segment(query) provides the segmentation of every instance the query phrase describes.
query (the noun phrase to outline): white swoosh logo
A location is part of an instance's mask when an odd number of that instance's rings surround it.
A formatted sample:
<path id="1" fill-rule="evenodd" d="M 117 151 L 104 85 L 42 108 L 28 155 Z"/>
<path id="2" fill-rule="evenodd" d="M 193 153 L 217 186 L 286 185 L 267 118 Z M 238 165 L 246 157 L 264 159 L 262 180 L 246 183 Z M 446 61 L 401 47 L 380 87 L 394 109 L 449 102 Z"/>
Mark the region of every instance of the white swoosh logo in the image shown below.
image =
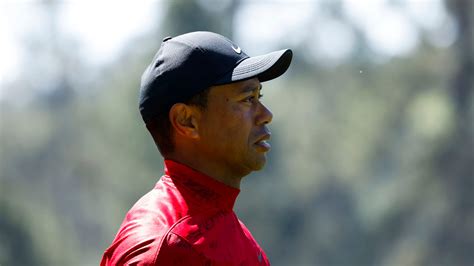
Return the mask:
<path id="1" fill-rule="evenodd" d="M 237 47 L 231 46 L 234 51 L 238 54 L 242 53 L 241 52 L 241 49 L 238 45 Z"/>

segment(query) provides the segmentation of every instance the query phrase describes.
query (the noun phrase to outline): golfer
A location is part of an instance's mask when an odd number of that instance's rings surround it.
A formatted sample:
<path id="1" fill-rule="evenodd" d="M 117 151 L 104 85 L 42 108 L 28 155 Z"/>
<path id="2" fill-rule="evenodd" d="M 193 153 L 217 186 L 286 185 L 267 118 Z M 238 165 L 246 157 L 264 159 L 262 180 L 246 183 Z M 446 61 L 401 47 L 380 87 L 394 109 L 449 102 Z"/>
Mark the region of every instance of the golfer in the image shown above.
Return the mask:
<path id="1" fill-rule="evenodd" d="M 262 87 L 261 83 L 275 78 L 283 74 L 289 66 L 292 58 L 292 51 L 288 49 L 253 57 L 247 56 L 239 46 L 221 35 L 210 32 L 194 32 L 164 39 L 159 50 L 142 76 L 139 100 L 140 113 L 164 160 L 164 174 L 152 190 L 143 196 L 128 212 L 113 242 L 103 255 L 100 265 L 269 265 L 269 260 L 249 231 L 232 210 L 239 192 L 242 178 L 252 172 L 262 169 L 266 161 L 266 154 L 270 149 L 270 132 L 267 126 L 272 120 L 272 113 L 260 101 Z"/>

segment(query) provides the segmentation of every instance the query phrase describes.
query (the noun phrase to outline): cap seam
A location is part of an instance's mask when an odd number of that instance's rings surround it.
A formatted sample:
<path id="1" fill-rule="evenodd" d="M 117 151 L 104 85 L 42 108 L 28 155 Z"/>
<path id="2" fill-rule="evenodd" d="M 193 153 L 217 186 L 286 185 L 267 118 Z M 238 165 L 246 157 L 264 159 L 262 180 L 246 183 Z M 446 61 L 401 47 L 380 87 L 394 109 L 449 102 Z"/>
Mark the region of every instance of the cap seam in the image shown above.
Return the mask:
<path id="1" fill-rule="evenodd" d="M 168 41 L 168 43 L 172 41 L 175 41 L 173 42 L 184 44 L 196 50 L 198 50 L 203 53 L 205 53 L 205 50 L 200 47 L 193 44 L 185 41 L 184 40 L 180 40 L 172 39 Z"/>

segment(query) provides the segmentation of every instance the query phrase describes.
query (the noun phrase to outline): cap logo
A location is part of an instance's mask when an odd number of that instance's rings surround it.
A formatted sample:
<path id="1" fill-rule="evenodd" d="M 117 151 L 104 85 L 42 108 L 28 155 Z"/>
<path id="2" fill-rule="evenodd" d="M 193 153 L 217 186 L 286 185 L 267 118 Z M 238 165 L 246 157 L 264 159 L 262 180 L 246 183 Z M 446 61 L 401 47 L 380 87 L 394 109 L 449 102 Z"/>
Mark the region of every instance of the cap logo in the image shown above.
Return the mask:
<path id="1" fill-rule="evenodd" d="M 242 53 L 241 52 L 241 48 L 239 46 L 235 47 L 233 45 L 231 46 L 234 51 L 238 54 Z"/>

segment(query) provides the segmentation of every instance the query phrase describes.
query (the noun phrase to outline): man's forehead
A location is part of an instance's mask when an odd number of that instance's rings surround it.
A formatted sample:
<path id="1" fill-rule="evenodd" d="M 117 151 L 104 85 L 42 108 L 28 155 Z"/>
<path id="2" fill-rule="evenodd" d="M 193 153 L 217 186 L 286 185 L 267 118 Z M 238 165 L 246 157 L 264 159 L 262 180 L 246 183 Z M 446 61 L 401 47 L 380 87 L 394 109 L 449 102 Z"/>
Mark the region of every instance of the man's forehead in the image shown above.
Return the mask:
<path id="1" fill-rule="evenodd" d="M 237 95 L 251 92 L 260 91 L 262 87 L 262 86 L 258 79 L 254 78 L 255 79 L 251 79 L 229 84 L 215 86 L 211 87 L 211 94 L 218 93 L 216 94 L 229 95 Z"/>

